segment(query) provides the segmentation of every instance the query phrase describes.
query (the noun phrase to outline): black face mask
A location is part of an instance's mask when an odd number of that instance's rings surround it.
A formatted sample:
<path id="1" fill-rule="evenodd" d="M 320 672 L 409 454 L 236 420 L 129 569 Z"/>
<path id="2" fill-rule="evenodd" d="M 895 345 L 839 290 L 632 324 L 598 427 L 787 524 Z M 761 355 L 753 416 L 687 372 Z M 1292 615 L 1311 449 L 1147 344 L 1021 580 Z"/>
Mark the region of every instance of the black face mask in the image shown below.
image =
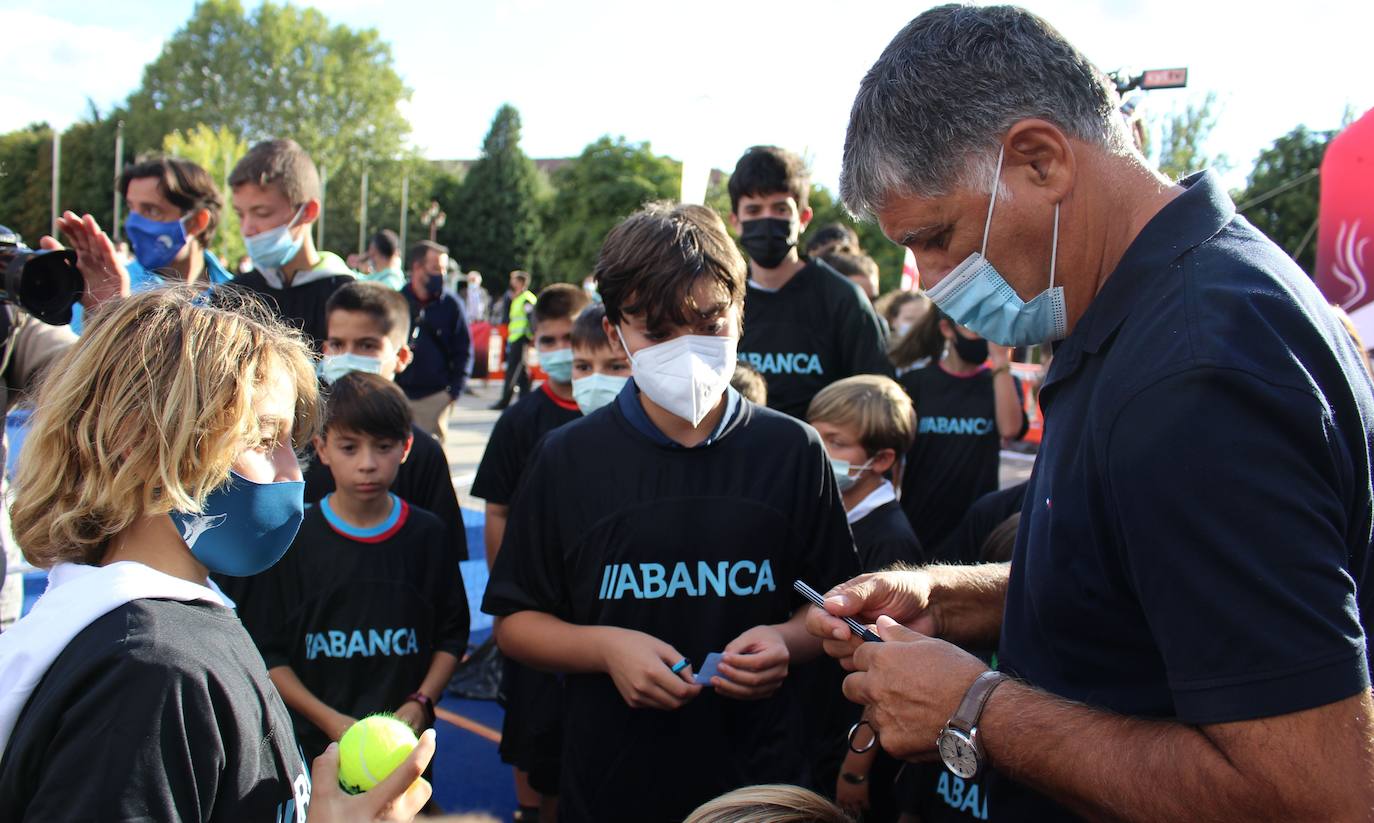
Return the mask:
<path id="1" fill-rule="evenodd" d="M 764 217 L 741 222 L 741 243 L 752 260 L 764 269 L 773 269 L 780 265 L 797 242 L 792 232 L 792 222 L 788 219 L 769 217 Z"/>
<path id="2" fill-rule="evenodd" d="M 953 342 L 955 352 L 961 360 L 970 365 L 980 365 L 988 359 L 988 343 L 986 339 L 967 339 L 956 331 Z"/>

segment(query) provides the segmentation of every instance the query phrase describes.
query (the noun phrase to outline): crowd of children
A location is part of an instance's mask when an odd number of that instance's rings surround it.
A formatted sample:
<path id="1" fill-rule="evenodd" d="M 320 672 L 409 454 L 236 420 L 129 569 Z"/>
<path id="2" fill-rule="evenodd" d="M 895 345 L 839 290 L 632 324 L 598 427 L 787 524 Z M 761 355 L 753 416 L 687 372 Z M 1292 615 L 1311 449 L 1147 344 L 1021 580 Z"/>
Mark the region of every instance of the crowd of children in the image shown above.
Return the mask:
<path id="1" fill-rule="evenodd" d="M 720 216 L 701 206 L 648 205 L 610 232 L 598 258 L 591 290 L 558 282 L 531 293 L 527 273 L 514 273 L 512 352 L 533 347 L 545 379 L 503 411 L 488 440 L 470 492 L 485 503 L 484 551 L 491 575 L 483 600 L 503 653 L 501 758 L 514 768 L 519 820 L 681 821 L 710 798 L 757 783 L 809 786 L 867 820 L 897 819 L 896 760 L 846 747 L 846 732 L 861 716 L 840 694 L 841 669 L 803 628 L 804 602 L 791 587 L 799 579 L 822 591 L 861 572 L 927 561 L 944 532 L 928 529 L 907 500 L 958 499 L 959 513 L 937 504 L 947 531 L 986 486 L 999 437 L 1017 435 L 1002 380 L 1005 361 L 981 342 L 915 300 L 889 298 L 874 309 L 876 269 L 843 225 L 817 231 L 803 259 L 797 243 L 810 217 L 806 171 L 797 156 L 776 147 L 751 148 L 730 179 L 731 223 L 749 257 L 742 256 Z M 180 605 L 143 608 L 135 596 L 111 617 L 80 623 L 66 650 L 48 637 L 52 679 L 82 677 L 78 654 L 122 669 L 151 664 L 138 654 L 111 659 L 101 643 L 137 623 L 149 649 L 180 662 L 188 638 L 171 624 L 211 622 L 235 608 L 246 634 L 227 634 L 175 670 L 177 678 L 248 679 L 230 690 L 233 719 L 211 713 L 208 728 L 175 730 L 232 756 L 249 742 L 242 723 L 261 723 L 280 747 L 232 787 L 202 785 L 203 763 L 156 750 L 163 771 L 112 794 L 142 804 L 152 791 L 169 818 L 198 807 L 221 815 L 273 806 L 279 821 L 347 801 L 302 790 L 303 762 L 326 751 L 358 717 L 388 711 L 423 732 L 467 648 L 469 612 L 459 565 L 470 549 L 442 443 L 448 407 L 459 397 L 472 358 L 461 301 L 442 286 L 448 249 L 427 241 L 402 252 L 386 233 L 373 238 L 378 277 L 357 277 L 312 240 L 321 184 L 311 159 L 289 139 L 257 144 L 228 178 L 253 268 L 227 284 L 198 262 L 221 208 L 194 165 L 170 158 L 138 168 L 129 198 L 151 191 L 180 204 L 195 241 L 162 262 L 166 278 L 196 284 L 183 295 L 148 293 L 119 311 L 158 315 L 170 340 L 189 333 L 198 309 L 227 330 L 236 311 L 258 320 L 237 356 L 196 339 L 180 352 L 132 352 L 168 380 L 205 357 L 272 362 L 222 377 L 222 396 L 251 396 L 316 353 L 321 409 L 315 426 L 315 380 L 277 391 L 278 413 L 241 408 L 239 426 L 262 431 L 263 475 L 251 476 L 229 449 L 178 480 L 140 463 L 138 478 L 180 531 L 166 533 L 209 573 L 209 583 L 173 549 L 51 556 L 55 587 L 74 575 L 70 562 L 145 561 L 161 574 L 147 590 Z M 279 562 L 220 562 L 198 553 L 239 510 L 217 512 L 211 504 L 231 461 L 229 488 L 300 494 L 305 508 L 264 534 L 289 535 Z M 81 696 L 53 687 L 15 722 L 0 777 L 14 820 L 43 813 L 38 763 L 68 755 L 47 743 Z M 954 483 L 939 472 L 968 464 L 967 447 L 940 449 L 919 429 L 913 401 L 942 415 L 968 410 L 999 425 L 977 430 L 978 483 Z M 87 366 L 86 377 L 121 368 L 103 322 L 87 322 Z M 164 665 L 93 693 L 116 700 L 148 678 L 169 677 Z M 896 383 L 900 351 L 919 338 L 931 351 Z M 194 395 L 182 411 L 209 420 L 208 395 Z M 290 454 L 290 432 L 319 432 L 301 441 L 302 469 Z M 400 787 L 390 799 L 406 809 L 426 800 Z M 99 546 L 125 545 L 124 532 L 104 526 Z M 30 502 L 20 523 L 33 534 L 41 515 Z M 38 417 L 39 434 L 57 438 L 58 421 Z M 48 395 L 101 389 L 55 383 Z M 30 625 L 53 619 L 54 595 Z M 130 515 L 101 516 L 129 531 Z M 159 383 L 147 397 L 176 397 Z M 158 285 L 144 274 L 135 291 Z"/>

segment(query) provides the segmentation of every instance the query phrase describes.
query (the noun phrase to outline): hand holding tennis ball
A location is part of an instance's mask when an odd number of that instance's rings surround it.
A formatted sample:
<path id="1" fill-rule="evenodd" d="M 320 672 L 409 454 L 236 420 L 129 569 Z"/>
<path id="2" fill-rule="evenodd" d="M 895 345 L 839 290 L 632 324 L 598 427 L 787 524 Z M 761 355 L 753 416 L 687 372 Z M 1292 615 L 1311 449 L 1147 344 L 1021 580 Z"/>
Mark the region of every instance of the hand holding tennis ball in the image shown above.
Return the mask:
<path id="1" fill-rule="evenodd" d="M 339 784 L 349 794 L 357 794 L 372 789 L 394 771 L 410 754 L 419 742 L 410 725 L 390 715 L 376 714 L 361 719 L 348 729 L 339 741 Z"/>
<path id="2" fill-rule="evenodd" d="M 374 823 L 412 820 L 428 801 L 432 793 L 432 786 L 420 777 L 435 752 L 435 731 L 427 730 L 420 737 L 412 752 L 385 778 L 372 789 L 356 795 L 346 793 L 341 786 L 341 749 L 338 743 L 331 744 L 313 763 L 312 784 L 308 819 L 309 823 Z"/>

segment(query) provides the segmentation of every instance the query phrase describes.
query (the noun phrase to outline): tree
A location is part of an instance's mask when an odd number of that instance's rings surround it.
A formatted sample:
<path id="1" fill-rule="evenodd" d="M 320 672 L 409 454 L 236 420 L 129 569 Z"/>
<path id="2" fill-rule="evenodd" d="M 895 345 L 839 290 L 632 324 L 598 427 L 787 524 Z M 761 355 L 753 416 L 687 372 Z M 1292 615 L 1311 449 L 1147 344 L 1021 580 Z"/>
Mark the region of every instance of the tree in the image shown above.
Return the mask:
<path id="1" fill-rule="evenodd" d="M 186 132 L 178 131 L 165 136 L 162 146 L 163 153 L 185 159 L 200 165 L 221 188 L 226 201 L 229 195 L 227 180 L 233 166 L 248 150 L 248 144 L 224 127 L 212 128 L 204 124 L 199 124 Z M 238 219 L 228 201 L 222 210 L 212 247 L 226 267 L 232 267 L 245 252 Z"/>
<path id="2" fill-rule="evenodd" d="M 1336 132 L 1314 132 L 1300 125 L 1261 152 L 1243 190 L 1237 196 L 1238 208 L 1247 219 L 1287 251 L 1309 275 L 1315 270 L 1315 246 L 1313 242 L 1319 210 L 1319 169 L 1327 146 Z"/>
<path id="3" fill-rule="evenodd" d="M 1156 164 L 1160 171 L 1175 180 L 1194 172 L 1210 167 L 1223 171 L 1229 168 L 1229 162 L 1225 155 L 1210 156 L 1204 151 L 1207 141 L 1217 121 L 1215 93 L 1209 92 L 1198 105 L 1188 104 L 1180 111 L 1176 111 L 1166 116 L 1160 126 L 1160 137 L 1157 143 Z"/>
<path id="4" fill-rule="evenodd" d="M 398 203 L 400 183 L 393 164 L 411 161 L 401 151 L 409 126 L 397 107 L 410 94 L 395 71 L 391 50 L 375 29 L 356 30 L 333 24 L 316 9 L 265 2 L 249 15 L 237 0 L 201 0 L 186 25 L 168 40 L 158 58 L 145 68 L 142 85 L 129 99 L 128 138 L 135 152 L 160 149 L 165 135 L 204 124 L 213 129 L 225 129 L 250 144 L 272 137 L 290 137 L 302 145 L 329 177 L 325 248 L 351 249 L 358 235 L 359 179 L 363 168 L 373 169 L 372 189 Z"/>
<path id="5" fill-rule="evenodd" d="M 30 245 L 36 246 L 39 237 L 48 233 L 50 226 L 50 196 L 52 129 L 45 123 L 39 123 L 0 136 L 0 223 L 20 233 Z"/>
<path id="6" fill-rule="evenodd" d="M 480 270 L 488 277 L 504 278 L 513 269 L 532 269 L 540 236 L 539 201 L 541 194 L 540 176 L 533 163 L 519 148 L 521 123 L 518 111 L 507 103 L 499 109 L 485 138 L 481 157 L 470 168 L 458 189 L 456 202 L 439 201 L 449 218 L 439 237 L 463 265 Z M 536 271 L 536 280 L 543 282 Z"/>
<path id="7" fill-rule="evenodd" d="M 681 164 L 666 157 L 654 155 L 648 143 L 630 143 L 623 137 L 604 136 L 585 148 L 580 156 L 554 173 L 553 182 L 556 193 L 545 221 L 546 255 L 551 280 L 579 282 L 591 271 L 606 235 L 616 224 L 648 202 L 661 199 L 676 199 L 680 191 Z"/>

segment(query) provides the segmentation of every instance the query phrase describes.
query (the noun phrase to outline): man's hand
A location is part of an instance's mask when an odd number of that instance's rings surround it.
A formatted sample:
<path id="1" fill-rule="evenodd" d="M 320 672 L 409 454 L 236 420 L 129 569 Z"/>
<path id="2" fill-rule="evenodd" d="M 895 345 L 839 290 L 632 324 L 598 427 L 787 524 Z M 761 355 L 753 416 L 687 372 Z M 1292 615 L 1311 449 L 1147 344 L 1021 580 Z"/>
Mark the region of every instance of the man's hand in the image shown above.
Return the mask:
<path id="1" fill-rule="evenodd" d="M 845 679 L 843 688 L 846 698 L 868 707 L 865 717 L 877 732 L 881 746 L 893 756 L 904 759 L 927 759 L 935 750 L 936 738 L 974 681 L 987 667 L 974 656 L 949 643 L 914 632 L 886 616 L 877 620 L 877 630 L 884 643 L 864 643 L 854 652 L 852 662 L 856 672 Z"/>
<path id="2" fill-rule="evenodd" d="M 863 643 L 840 617 L 851 617 L 870 624 L 885 615 L 915 631 L 930 636 L 938 636 L 940 630 L 930 603 L 931 582 L 929 573 L 923 569 L 911 571 L 890 571 L 862 575 L 832 589 L 825 595 L 826 607 L 824 611 L 813 606 L 809 609 L 806 622 L 807 631 L 822 639 L 825 652 L 838 660 L 845 669 L 854 670 L 850 657 Z"/>
<path id="3" fill-rule="evenodd" d="M 409 699 L 394 712 L 395 717 L 408 725 L 418 734 L 428 728 L 429 722 L 428 711 L 419 703 Z"/>
<path id="4" fill-rule="evenodd" d="M 685 658 L 670 645 L 645 633 L 626 629 L 618 631 L 605 646 L 603 652 L 606 670 L 626 703 L 633 708 L 651 708 L 669 711 L 678 709 L 697 696 L 703 688 L 693 682 L 690 664 L 675 674 L 671 667 Z"/>
<path id="5" fill-rule="evenodd" d="M 788 673 L 790 653 L 782 634 L 772 626 L 758 626 L 746 631 L 726 646 L 719 665 L 719 676 L 712 677 L 712 684 L 719 695 L 742 700 L 766 699 L 778 690 Z"/>
<path id="6" fill-rule="evenodd" d="M 410 821 L 427 803 L 432 793 L 432 786 L 420 777 L 435 752 L 435 733 L 431 730 L 421 735 L 415 750 L 385 779 L 372 789 L 359 795 L 349 795 L 340 788 L 338 782 L 338 745 L 333 743 L 313 762 L 311 793 L 308 823 L 371 823 L 385 821 Z"/>
<path id="7" fill-rule="evenodd" d="M 129 296 L 130 284 L 128 271 L 117 258 L 113 243 L 90 214 L 80 217 L 68 210 L 56 221 L 59 229 L 77 254 L 77 266 L 82 275 L 85 287 L 82 299 L 83 308 L 89 309 L 112 298 Z M 59 250 L 64 247 L 51 236 L 44 236 L 40 241 L 40 247 L 47 250 Z"/>

